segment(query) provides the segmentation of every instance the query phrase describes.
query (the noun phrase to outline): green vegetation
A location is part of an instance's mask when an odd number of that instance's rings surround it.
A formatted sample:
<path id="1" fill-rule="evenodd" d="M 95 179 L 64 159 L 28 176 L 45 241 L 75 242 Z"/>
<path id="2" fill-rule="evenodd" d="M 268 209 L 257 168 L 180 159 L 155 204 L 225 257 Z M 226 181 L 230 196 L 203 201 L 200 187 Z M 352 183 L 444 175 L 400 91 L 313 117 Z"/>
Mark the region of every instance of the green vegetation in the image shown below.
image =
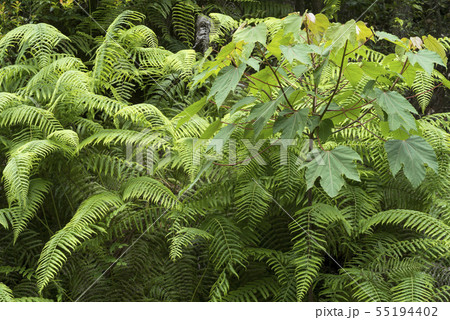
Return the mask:
<path id="1" fill-rule="evenodd" d="M 1 27 L 10 30 L 0 38 L 0 128 L 2 184 L 0 191 L 0 301 L 450 301 L 450 237 L 449 186 L 450 147 L 448 113 L 435 113 L 437 106 L 430 107 L 435 88 L 450 88 L 446 75 L 448 38 L 430 35 L 402 37 L 372 28 L 361 21 L 331 22 L 328 17 L 338 16 L 339 1 L 323 1 L 324 13 L 294 12 L 289 4 L 272 5 L 273 14 L 258 13 L 256 4 L 234 1 L 247 15 L 238 21 L 226 4 L 211 4 L 206 1 L 158 1 L 146 8 L 141 0 L 132 5 L 153 18 L 147 26 L 143 12 L 129 10 L 129 1 L 82 2 L 99 23 L 80 17 L 78 27 L 65 34 L 67 26 L 42 22 Z M 210 47 L 204 54 L 195 52 L 195 14 L 207 14 L 211 22 Z M 49 3 L 62 13 L 80 14 L 70 0 L 59 5 Z"/>

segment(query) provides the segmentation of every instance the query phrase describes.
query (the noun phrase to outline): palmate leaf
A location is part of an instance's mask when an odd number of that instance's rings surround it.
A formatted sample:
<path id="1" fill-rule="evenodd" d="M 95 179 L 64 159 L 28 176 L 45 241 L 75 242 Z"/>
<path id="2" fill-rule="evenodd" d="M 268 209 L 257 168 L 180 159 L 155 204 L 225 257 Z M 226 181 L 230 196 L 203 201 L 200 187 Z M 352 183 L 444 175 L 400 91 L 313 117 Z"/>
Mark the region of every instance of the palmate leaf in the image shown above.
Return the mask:
<path id="1" fill-rule="evenodd" d="M 442 60 L 440 56 L 435 52 L 428 50 L 423 49 L 416 53 L 408 52 L 406 54 L 411 64 L 414 65 L 418 63 L 430 76 L 434 68 L 434 64 L 438 64 L 444 66 L 445 68 L 445 65 Z"/>
<path id="2" fill-rule="evenodd" d="M 301 16 L 297 13 L 292 13 L 283 19 L 284 33 L 286 34 L 293 33 L 294 37 L 298 37 L 298 33 L 299 33 L 301 28 L 303 17 Z"/>
<path id="3" fill-rule="evenodd" d="M 286 59 L 292 64 L 295 60 L 296 60 L 306 65 L 310 65 L 311 63 L 310 53 L 314 52 L 307 44 L 303 44 L 301 43 L 294 46 L 283 46 L 285 45 L 280 46 L 281 51 Z"/>
<path id="4" fill-rule="evenodd" d="M 303 130 L 306 125 L 308 117 L 309 109 L 305 108 L 295 112 L 292 115 L 288 117 L 280 115 L 277 119 L 274 125 L 274 133 L 281 131 L 281 139 L 294 139 L 297 135 L 301 136 Z M 287 113 L 291 113 L 293 112 L 284 112 Z"/>
<path id="5" fill-rule="evenodd" d="M 307 188 L 310 189 L 313 185 L 316 179 L 320 177 L 320 184 L 330 197 L 335 197 L 344 184 L 344 180 L 343 175 L 350 179 L 357 181 L 360 181 L 359 175 L 353 162 L 355 160 L 361 160 L 360 156 L 350 148 L 346 146 L 340 146 L 330 151 L 326 151 L 320 150 L 313 154 L 314 160 L 305 165 L 307 168 L 305 176 L 307 183 Z"/>
<path id="6" fill-rule="evenodd" d="M 238 67 L 230 66 L 224 68 L 220 71 L 218 76 L 215 80 L 211 88 L 208 98 L 209 99 L 213 97 L 218 107 L 222 105 L 225 100 L 230 92 L 234 90 L 238 84 L 246 68 L 246 64 L 242 64 Z"/>
<path id="7" fill-rule="evenodd" d="M 393 131 L 401 127 L 405 128 L 408 132 L 411 130 L 416 130 L 416 125 L 415 120 L 411 113 L 418 114 L 414 107 L 410 104 L 408 100 L 399 93 L 394 91 L 390 91 L 384 92 L 379 89 L 376 89 L 375 92 L 377 98 L 376 102 L 388 116 L 389 128 Z"/>
<path id="8" fill-rule="evenodd" d="M 247 43 L 252 43 L 259 42 L 262 44 L 266 44 L 267 36 L 267 31 L 268 33 L 267 27 L 265 23 L 260 23 L 254 27 L 249 27 L 237 30 L 234 35 L 233 40 L 236 42 L 243 40 Z"/>
<path id="9" fill-rule="evenodd" d="M 437 173 L 438 171 L 438 165 L 436 155 L 432 147 L 422 138 L 418 136 L 412 136 L 406 140 L 390 140 L 385 143 L 385 149 L 387 153 L 390 169 L 393 175 L 396 175 L 403 165 L 403 171 L 405 175 L 414 187 L 416 187 L 424 180 L 426 172 L 424 165 L 426 164 Z"/>

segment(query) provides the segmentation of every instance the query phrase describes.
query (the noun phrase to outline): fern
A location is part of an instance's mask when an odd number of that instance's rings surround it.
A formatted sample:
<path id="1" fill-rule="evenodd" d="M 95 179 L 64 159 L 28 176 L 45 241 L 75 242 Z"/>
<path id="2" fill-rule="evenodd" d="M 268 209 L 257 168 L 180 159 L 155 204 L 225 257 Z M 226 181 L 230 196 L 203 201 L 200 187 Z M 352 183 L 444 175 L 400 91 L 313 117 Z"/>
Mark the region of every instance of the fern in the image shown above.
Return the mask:
<path id="1" fill-rule="evenodd" d="M 403 280 L 396 286 L 392 288 L 392 300 L 395 302 L 401 301 L 404 302 L 410 302 L 415 301 L 426 302 L 431 300 L 433 293 L 433 278 L 429 275 L 423 272 L 419 272 Z"/>
<path id="2" fill-rule="evenodd" d="M 0 61 L 3 61 L 11 48 L 19 45 L 18 55 L 15 62 L 19 62 L 25 58 L 25 54 L 29 53 L 37 58 L 40 67 L 43 67 L 49 64 L 51 55 L 54 49 L 58 46 L 62 46 L 63 42 L 69 40 L 69 39 L 53 26 L 46 24 L 41 23 L 37 24 L 31 24 L 20 26 L 6 34 L 5 36 L 0 39 Z"/>
<path id="3" fill-rule="evenodd" d="M 36 272 L 37 276 L 37 286 L 41 292 L 55 276 L 66 260 L 68 255 L 74 248 L 80 244 L 82 240 L 88 239 L 91 235 L 95 233 L 94 223 L 105 216 L 113 206 L 118 207 L 122 205 L 122 200 L 115 194 L 108 192 L 104 192 L 90 197 L 82 203 L 68 224 L 54 235 L 46 244 L 40 256 Z"/>
<path id="4" fill-rule="evenodd" d="M 416 71 L 416 75 L 413 82 L 412 87 L 415 94 L 418 94 L 417 99 L 422 110 L 424 113 L 432 97 L 433 93 L 432 89 L 434 86 L 434 78 L 423 71 Z"/>
<path id="5" fill-rule="evenodd" d="M 13 293 L 12 295 L 12 290 L 3 283 L 0 283 L 0 302 L 10 302 L 14 300 Z"/>
<path id="6" fill-rule="evenodd" d="M 179 1 L 172 7 L 173 13 L 172 17 L 173 21 L 173 27 L 175 31 L 178 36 L 188 47 L 192 47 L 195 34 L 195 9 L 193 5 L 188 1 Z"/>

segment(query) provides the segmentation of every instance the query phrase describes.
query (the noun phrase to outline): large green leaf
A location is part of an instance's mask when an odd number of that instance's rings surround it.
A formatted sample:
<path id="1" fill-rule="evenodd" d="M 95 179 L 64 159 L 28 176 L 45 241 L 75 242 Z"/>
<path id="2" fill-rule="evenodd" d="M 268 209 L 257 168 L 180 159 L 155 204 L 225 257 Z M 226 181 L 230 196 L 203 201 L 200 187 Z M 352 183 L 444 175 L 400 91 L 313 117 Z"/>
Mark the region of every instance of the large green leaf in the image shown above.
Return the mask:
<path id="1" fill-rule="evenodd" d="M 441 65 L 445 67 L 445 65 L 442 60 L 440 56 L 435 52 L 429 50 L 423 49 L 425 50 L 421 50 L 415 54 L 411 52 L 407 52 L 406 55 L 408 58 L 411 64 L 414 65 L 417 63 L 429 74 L 431 75 L 435 63 Z"/>
<path id="2" fill-rule="evenodd" d="M 305 176 L 307 183 L 307 188 L 310 189 L 318 177 L 320 177 L 320 184 L 322 187 L 330 197 L 335 197 L 344 184 L 345 182 L 343 176 L 344 175 L 348 178 L 356 181 L 360 181 L 359 175 L 353 160 L 361 160 L 360 156 L 352 149 L 346 146 L 339 146 L 331 151 L 325 151 L 321 150 L 311 153 L 314 157 L 314 159 L 306 165 L 307 168 Z"/>
<path id="3" fill-rule="evenodd" d="M 384 92 L 379 89 L 375 89 L 375 93 L 377 98 L 377 102 L 380 107 L 385 111 L 388 116 L 388 121 L 390 129 L 393 130 L 399 129 L 401 127 L 405 128 L 408 132 L 416 129 L 416 125 L 415 120 L 411 113 L 417 114 L 417 112 L 407 99 L 397 92 L 391 91 Z"/>
<path id="4" fill-rule="evenodd" d="M 308 65 L 312 64 L 311 59 L 309 54 L 315 52 L 306 44 L 298 44 L 294 46 L 283 46 L 285 45 L 280 46 L 280 48 L 285 58 L 292 64 L 294 60 L 296 60 L 304 64 Z"/>
<path id="5" fill-rule="evenodd" d="M 356 39 L 356 25 L 354 20 L 350 20 L 344 24 L 337 23 L 333 23 L 326 31 L 325 36 L 326 39 L 332 42 L 332 47 L 337 51 L 345 45 L 346 41 L 353 43 L 355 43 Z"/>
<path id="6" fill-rule="evenodd" d="M 237 42 L 243 40 L 247 43 L 252 43 L 259 42 L 265 45 L 266 44 L 267 36 L 267 31 L 268 33 L 267 27 L 265 23 L 261 23 L 254 27 L 249 27 L 242 29 L 238 29 L 234 35 L 234 41 Z"/>
<path id="7" fill-rule="evenodd" d="M 403 171 L 405 175 L 414 187 L 416 187 L 424 180 L 426 172 L 424 165 L 425 163 L 436 172 L 438 171 L 438 165 L 435 152 L 429 144 L 422 138 L 418 136 L 412 136 L 406 140 L 390 140 L 385 143 L 385 149 L 387 153 L 390 169 L 393 175 L 396 175 L 403 165 Z"/>
<path id="8" fill-rule="evenodd" d="M 290 116 L 288 117 L 280 115 L 277 119 L 274 125 L 274 133 L 282 131 L 281 139 L 291 139 L 295 138 L 297 134 L 301 135 L 305 126 L 307 122 L 308 117 L 309 109 L 305 108 L 295 112 Z M 291 113 L 291 110 L 286 110 Z"/>
<path id="9" fill-rule="evenodd" d="M 217 105 L 217 106 L 221 106 L 231 91 L 235 89 L 239 82 L 245 70 L 246 66 L 245 64 L 241 64 L 239 67 L 229 66 L 221 70 L 218 76 L 215 80 L 213 84 L 209 94 L 208 99 L 214 96 L 214 99 Z"/>
<path id="10" fill-rule="evenodd" d="M 292 13 L 283 19 L 284 33 L 285 34 L 291 33 L 292 32 L 294 36 L 298 36 L 300 32 L 302 23 L 303 17 L 301 16 L 297 13 Z"/>
<path id="11" fill-rule="evenodd" d="M 349 80 L 352 86 L 355 87 L 359 84 L 359 82 L 364 74 L 363 70 L 355 63 L 351 63 L 353 64 L 348 64 L 344 70 L 344 75 L 347 80 Z"/>

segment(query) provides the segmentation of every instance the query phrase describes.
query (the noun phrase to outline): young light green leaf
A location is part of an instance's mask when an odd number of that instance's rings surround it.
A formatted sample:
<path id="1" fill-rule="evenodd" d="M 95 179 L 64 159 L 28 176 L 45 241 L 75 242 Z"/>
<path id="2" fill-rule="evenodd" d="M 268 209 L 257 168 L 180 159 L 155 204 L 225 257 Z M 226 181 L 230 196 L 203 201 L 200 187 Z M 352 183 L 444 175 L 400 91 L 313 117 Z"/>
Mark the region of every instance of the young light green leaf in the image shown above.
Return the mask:
<path id="1" fill-rule="evenodd" d="M 234 35 L 233 40 L 236 42 L 243 40 L 247 43 L 252 43 L 259 42 L 264 45 L 266 44 L 267 36 L 268 31 L 265 23 L 261 23 L 253 27 L 249 27 L 237 30 Z"/>
<path id="2" fill-rule="evenodd" d="M 424 49 L 419 51 L 415 54 L 411 52 L 407 52 L 406 55 L 408 58 L 411 64 L 414 65 L 417 63 L 429 74 L 431 75 L 435 63 L 441 65 L 445 67 L 445 65 L 443 62 L 441 57 L 435 52 L 428 50 Z"/>
<path id="3" fill-rule="evenodd" d="M 251 67 L 256 71 L 258 72 L 260 69 L 261 60 L 259 60 L 253 57 L 249 58 L 250 59 L 245 60 L 245 63 Z"/>
<path id="4" fill-rule="evenodd" d="M 261 103 L 256 105 L 252 108 L 251 112 L 246 121 L 256 120 L 254 123 L 254 134 L 256 138 L 260 133 L 264 127 L 264 126 L 275 112 L 278 105 L 281 101 L 277 100 L 273 100 L 266 103 Z"/>
<path id="5" fill-rule="evenodd" d="M 379 40 L 385 39 L 393 43 L 398 44 L 402 44 L 401 40 L 395 35 L 386 32 L 380 31 L 375 32 L 375 33 Z"/>
<path id="6" fill-rule="evenodd" d="M 350 81 L 350 82 L 353 87 L 356 87 L 364 74 L 363 70 L 355 63 L 350 63 L 352 64 L 348 64 L 344 70 L 344 75 L 346 79 Z"/>
<path id="7" fill-rule="evenodd" d="M 297 78 L 301 76 L 304 72 L 308 70 L 308 67 L 304 65 L 299 65 L 295 66 L 292 70 L 292 71 Z"/>
<path id="8" fill-rule="evenodd" d="M 307 168 L 305 176 L 307 183 L 307 188 L 310 189 L 313 185 L 316 179 L 320 176 L 320 184 L 327 194 L 331 197 L 335 197 L 344 184 L 343 174 L 350 179 L 357 181 L 360 181 L 359 175 L 353 160 L 361 160 L 360 156 L 352 149 L 346 146 L 339 146 L 331 151 L 316 150 L 310 153 L 314 158 L 313 160 L 306 165 Z"/>
<path id="9" fill-rule="evenodd" d="M 424 180 L 426 172 L 424 164 L 426 164 L 437 173 L 438 169 L 438 165 L 436 155 L 431 146 L 422 138 L 418 136 L 412 136 L 406 140 L 390 140 L 385 143 L 385 148 L 387 155 L 391 172 L 395 176 L 403 165 L 403 171 L 408 180 L 410 181 L 413 187 L 416 187 Z"/>
<path id="10" fill-rule="evenodd" d="M 303 44 L 301 43 L 294 46 L 283 46 L 285 45 L 280 46 L 280 48 L 285 58 L 292 64 L 294 60 L 296 60 L 304 64 L 308 65 L 312 64 L 311 59 L 309 54 L 314 52 L 307 44 Z"/>
<path id="11" fill-rule="evenodd" d="M 292 32 L 295 36 L 299 34 L 300 33 L 303 17 L 301 16 L 297 13 L 294 13 L 290 14 L 282 20 L 282 22 L 284 26 L 284 33 L 285 35 Z"/>

